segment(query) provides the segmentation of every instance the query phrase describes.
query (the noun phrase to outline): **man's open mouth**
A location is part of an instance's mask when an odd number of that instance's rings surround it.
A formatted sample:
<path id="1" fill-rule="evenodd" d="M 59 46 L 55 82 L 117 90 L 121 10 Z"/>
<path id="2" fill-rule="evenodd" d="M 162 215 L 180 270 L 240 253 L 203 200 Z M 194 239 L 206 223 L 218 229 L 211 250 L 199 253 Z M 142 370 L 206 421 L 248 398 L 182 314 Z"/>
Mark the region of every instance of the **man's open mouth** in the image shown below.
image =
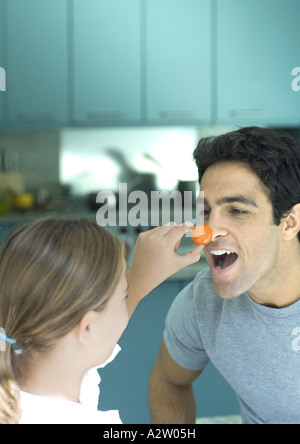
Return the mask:
<path id="1" fill-rule="evenodd" d="M 210 250 L 210 255 L 211 253 L 212 260 L 214 267 L 218 270 L 224 269 L 230 266 L 238 259 L 238 255 L 235 253 L 231 251 L 227 250 Z"/>

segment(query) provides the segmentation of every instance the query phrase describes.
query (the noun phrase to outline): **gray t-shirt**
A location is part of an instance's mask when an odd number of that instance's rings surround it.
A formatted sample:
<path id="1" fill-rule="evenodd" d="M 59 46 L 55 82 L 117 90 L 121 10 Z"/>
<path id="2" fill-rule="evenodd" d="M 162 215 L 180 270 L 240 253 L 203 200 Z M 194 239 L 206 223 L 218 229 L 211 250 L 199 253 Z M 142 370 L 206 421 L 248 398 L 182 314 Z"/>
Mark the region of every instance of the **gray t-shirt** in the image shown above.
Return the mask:
<path id="1" fill-rule="evenodd" d="M 180 293 L 174 301 L 167 316 L 164 338 L 168 350 L 173 359 L 182 367 L 189 370 L 202 370 L 210 360 L 235 391 L 240 404 L 243 423 L 248 424 L 300 424 L 300 301 L 288 307 L 280 309 L 265 307 L 254 302 L 247 293 L 230 300 L 221 299 L 214 291 L 209 269 L 205 269 Z"/>

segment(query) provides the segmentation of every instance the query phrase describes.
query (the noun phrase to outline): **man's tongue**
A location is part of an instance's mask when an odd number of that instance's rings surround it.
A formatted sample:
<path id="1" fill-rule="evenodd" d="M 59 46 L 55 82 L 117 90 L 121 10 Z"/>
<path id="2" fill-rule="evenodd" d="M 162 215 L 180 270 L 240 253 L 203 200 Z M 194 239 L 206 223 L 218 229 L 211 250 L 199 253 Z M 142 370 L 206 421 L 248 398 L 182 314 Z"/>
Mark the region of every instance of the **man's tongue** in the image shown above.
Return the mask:
<path id="1" fill-rule="evenodd" d="M 237 259 L 237 254 L 235 253 L 227 254 L 226 252 L 226 254 L 219 256 L 216 257 L 216 269 L 223 269 L 228 267 L 234 263 Z"/>

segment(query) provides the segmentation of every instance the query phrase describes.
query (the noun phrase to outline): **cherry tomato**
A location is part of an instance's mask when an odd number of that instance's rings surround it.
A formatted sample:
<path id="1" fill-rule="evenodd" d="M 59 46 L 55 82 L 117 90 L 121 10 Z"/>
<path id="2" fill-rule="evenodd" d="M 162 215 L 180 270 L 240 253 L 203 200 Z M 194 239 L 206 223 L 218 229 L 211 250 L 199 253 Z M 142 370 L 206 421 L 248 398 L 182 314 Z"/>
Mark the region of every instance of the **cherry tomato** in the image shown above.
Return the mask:
<path id="1" fill-rule="evenodd" d="M 198 225 L 192 230 L 191 235 L 192 240 L 195 244 L 200 245 L 205 245 L 211 242 L 212 238 L 212 231 L 210 227 L 206 225 Z"/>

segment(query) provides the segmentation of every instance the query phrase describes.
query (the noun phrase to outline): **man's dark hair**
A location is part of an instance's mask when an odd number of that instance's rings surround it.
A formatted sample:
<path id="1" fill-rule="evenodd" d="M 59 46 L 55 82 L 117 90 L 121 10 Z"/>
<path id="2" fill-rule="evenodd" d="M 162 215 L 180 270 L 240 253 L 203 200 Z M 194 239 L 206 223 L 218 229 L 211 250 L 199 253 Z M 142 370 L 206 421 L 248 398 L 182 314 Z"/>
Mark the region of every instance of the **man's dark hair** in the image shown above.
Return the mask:
<path id="1" fill-rule="evenodd" d="M 290 135 L 286 133 L 258 127 L 246 127 L 215 137 L 210 137 L 201 139 L 193 154 L 198 169 L 199 177 L 199 184 L 206 169 L 211 165 L 217 162 L 224 161 L 237 161 L 247 163 L 259 177 L 264 187 L 263 187 L 273 206 L 274 224 L 279 225 L 283 217 L 287 216 L 292 207 L 300 202 L 300 144 Z M 300 242 L 300 231 L 297 236 Z"/>

